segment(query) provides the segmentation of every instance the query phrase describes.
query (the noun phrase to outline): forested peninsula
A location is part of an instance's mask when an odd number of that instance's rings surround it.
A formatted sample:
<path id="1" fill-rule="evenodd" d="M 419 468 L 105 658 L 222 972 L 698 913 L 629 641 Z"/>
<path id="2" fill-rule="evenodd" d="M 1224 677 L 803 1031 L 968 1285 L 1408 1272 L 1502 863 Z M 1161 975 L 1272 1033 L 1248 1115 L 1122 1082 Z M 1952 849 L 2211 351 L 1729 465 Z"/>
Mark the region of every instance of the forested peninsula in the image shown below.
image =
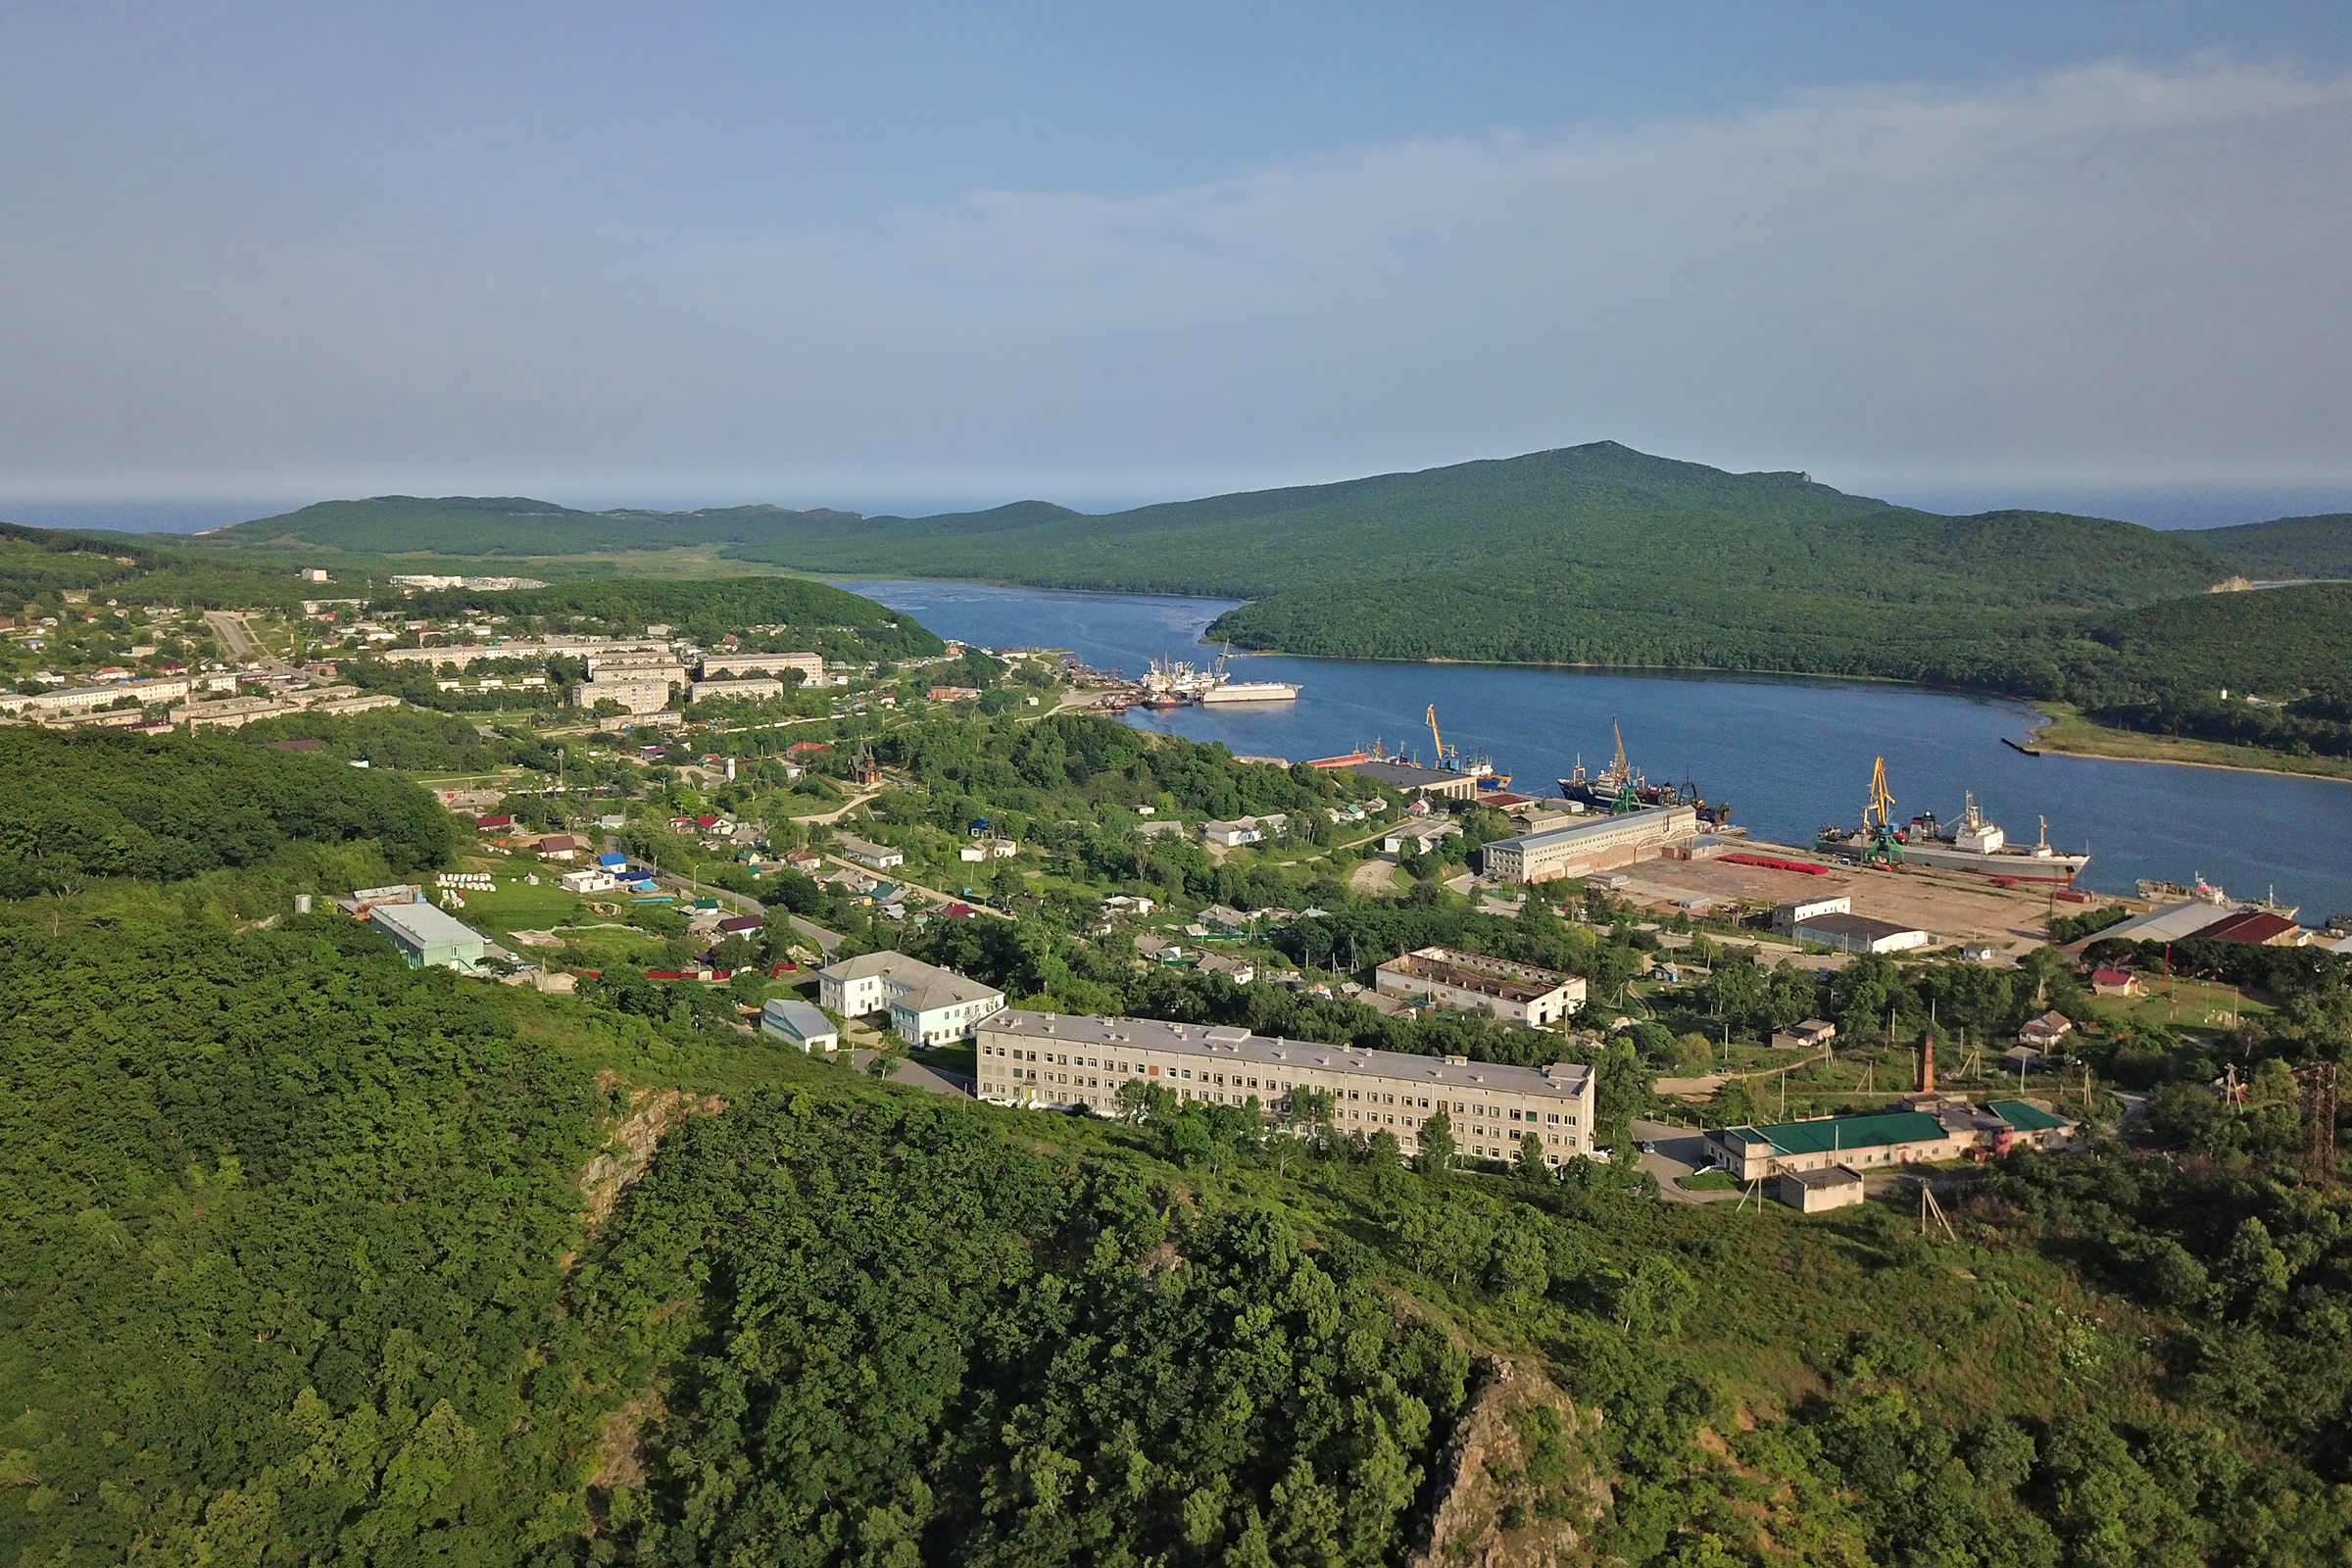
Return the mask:
<path id="1" fill-rule="evenodd" d="M 326 503 L 177 544 L 209 568 L 294 558 L 390 563 L 387 553 L 533 563 L 555 571 L 608 570 L 630 552 L 821 573 L 960 577 L 1062 588 L 1223 596 L 1248 600 L 1210 629 L 1242 648 L 1315 655 L 1867 676 L 1926 682 L 2067 705 L 2101 726 L 2237 745 L 2289 765 L 2296 757 L 2352 758 L 2352 620 L 2341 577 L 2352 576 L 2352 515 L 2314 516 L 2201 531 L 2158 531 L 2116 520 L 2031 510 L 1951 517 L 1840 492 L 1797 472 L 1730 473 L 1603 442 L 1503 460 L 1086 515 L 1038 500 L 977 513 L 907 518 L 759 506 L 687 513 L 583 513 L 522 498 L 388 498 Z"/>

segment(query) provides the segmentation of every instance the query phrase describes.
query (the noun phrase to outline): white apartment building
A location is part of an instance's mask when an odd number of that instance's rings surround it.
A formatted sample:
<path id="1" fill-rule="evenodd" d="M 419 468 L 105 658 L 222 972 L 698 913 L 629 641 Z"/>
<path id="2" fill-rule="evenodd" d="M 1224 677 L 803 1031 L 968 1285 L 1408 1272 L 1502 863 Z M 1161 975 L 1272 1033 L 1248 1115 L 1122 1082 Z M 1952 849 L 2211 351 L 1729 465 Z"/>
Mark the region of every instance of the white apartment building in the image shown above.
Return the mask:
<path id="1" fill-rule="evenodd" d="M 89 711 L 107 707 L 123 698 L 134 698 L 143 705 L 187 698 L 190 684 L 184 676 L 127 680 L 100 685 L 61 688 L 44 692 L 0 694 L 0 710 L 29 713 L 42 716 Z"/>
<path id="2" fill-rule="evenodd" d="M 634 714 L 658 712 L 666 708 L 670 698 L 670 683 L 662 677 L 640 678 L 635 675 L 605 673 L 573 686 L 571 697 L 572 707 L 591 710 L 599 701 L 611 700 L 620 704 L 624 710 Z"/>
<path id="3" fill-rule="evenodd" d="M 891 1013 L 894 1030 L 911 1045 L 932 1045 L 969 1037 L 982 1020 L 1004 1006 L 1004 994 L 969 978 L 894 952 L 880 952 L 842 960 L 818 970 L 820 1004 L 838 1016 L 854 1018 L 886 1009 Z"/>
<path id="4" fill-rule="evenodd" d="M 700 662 L 700 679 L 707 681 L 729 676 L 756 674 L 781 677 L 790 671 L 799 670 L 810 683 L 820 680 L 825 674 L 823 656 L 812 652 L 796 653 L 742 653 L 723 655 L 705 655 Z"/>
<path id="5" fill-rule="evenodd" d="M 691 700 L 698 703 L 712 700 L 752 701 L 775 699 L 783 696 L 784 688 L 782 681 L 771 678 L 751 678 L 715 680 L 705 678 L 693 682 L 688 689 Z"/>
<path id="6" fill-rule="evenodd" d="M 1408 998 L 1443 1006 L 1486 1011 L 1507 1021 L 1538 1027 L 1567 1019 L 1584 1005 L 1589 991 L 1586 980 L 1542 967 L 1440 947 L 1426 947 L 1386 961 L 1376 969 L 1376 989 L 1380 995 Z"/>
<path id="7" fill-rule="evenodd" d="M 496 660 L 538 661 L 553 657 L 588 657 L 593 664 L 619 658 L 662 656 L 667 652 L 667 643 L 656 641 L 618 641 L 605 637 L 590 636 L 489 644 L 466 644 L 372 651 L 370 656 L 391 663 L 423 663 L 437 666 L 445 664 L 463 668 L 474 662 Z"/>
<path id="8" fill-rule="evenodd" d="M 1332 1093 L 1338 1130 L 1365 1136 L 1389 1132 L 1407 1155 L 1418 1152 L 1418 1128 L 1442 1106 L 1447 1115 L 1458 1153 L 1474 1158 L 1515 1160 L 1527 1132 L 1542 1139 L 1547 1165 L 1593 1152 L 1594 1079 L 1591 1067 L 1563 1062 L 1537 1069 L 1258 1037 L 1244 1029 L 1119 1017 L 1055 1015 L 1008 1008 L 986 1017 L 977 1030 L 978 1098 L 996 1104 L 1115 1115 L 1118 1088 L 1129 1081 L 1163 1085 L 1182 1100 L 1240 1105 L 1255 1102 L 1269 1120 L 1289 1121 L 1294 1092 L 1303 1088 Z"/>

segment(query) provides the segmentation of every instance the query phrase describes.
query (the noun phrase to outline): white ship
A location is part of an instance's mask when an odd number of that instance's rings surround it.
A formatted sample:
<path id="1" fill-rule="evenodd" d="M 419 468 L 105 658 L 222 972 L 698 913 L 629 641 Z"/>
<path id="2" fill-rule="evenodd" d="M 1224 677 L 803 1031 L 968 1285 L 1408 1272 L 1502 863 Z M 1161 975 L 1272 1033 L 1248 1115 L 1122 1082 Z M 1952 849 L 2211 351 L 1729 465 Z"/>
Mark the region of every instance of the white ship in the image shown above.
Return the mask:
<path id="1" fill-rule="evenodd" d="M 1200 693 L 1198 700 L 1204 705 L 1294 701 L 1298 697 L 1301 688 L 1298 684 L 1275 681 L 1238 681 L 1227 677 Z"/>
<path id="2" fill-rule="evenodd" d="M 1138 697 L 1146 708 L 1164 709 L 1194 704 L 1218 704 L 1283 702 L 1296 700 L 1301 689 L 1298 684 L 1278 681 L 1237 680 L 1227 672 L 1222 655 L 1211 670 L 1196 670 L 1188 663 L 1157 659 L 1139 685 Z"/>

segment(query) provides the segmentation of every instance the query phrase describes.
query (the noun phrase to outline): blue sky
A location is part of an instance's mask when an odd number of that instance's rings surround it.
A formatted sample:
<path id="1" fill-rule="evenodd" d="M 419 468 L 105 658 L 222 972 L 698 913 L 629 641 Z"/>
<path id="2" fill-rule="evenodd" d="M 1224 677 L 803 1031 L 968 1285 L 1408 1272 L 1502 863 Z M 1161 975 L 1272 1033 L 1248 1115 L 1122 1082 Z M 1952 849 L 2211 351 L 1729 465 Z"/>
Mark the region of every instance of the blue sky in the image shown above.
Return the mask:
<path id="1" fill-rule="evenodd" d="M 1839 486 L 1957 505 L 2195 494 L 2351 503 L 2352 12 L 2339 5 L 1177 6 L 21 6 L 0 16 L 0 500 L 232 503 L 383 491 L 523 491 L 585 504 L 958 505 L 1038 494 L 1089 506 L 1408 467 L 1603 438 L 1732 467 L 1803 467 Z"/>

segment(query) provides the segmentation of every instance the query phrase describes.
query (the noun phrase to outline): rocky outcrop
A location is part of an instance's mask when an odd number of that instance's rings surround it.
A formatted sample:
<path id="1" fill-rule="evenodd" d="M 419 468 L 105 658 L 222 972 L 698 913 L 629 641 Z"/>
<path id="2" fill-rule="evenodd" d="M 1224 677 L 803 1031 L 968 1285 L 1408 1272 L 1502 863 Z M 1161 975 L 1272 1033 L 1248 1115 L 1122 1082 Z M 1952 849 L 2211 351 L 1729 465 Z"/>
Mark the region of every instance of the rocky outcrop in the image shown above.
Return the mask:
<path id="1" fill-rule="evenodd" d="M 1538 1365 L 1483 1355 L 1475 1365 L 1482 1384 L 1440 1463 L 1442 1490 L 1426 1547 L 1410 1559 L 1410 1568 L 1561 1568 L 1584 1561 L 1583 1537 L 1611 1500 L 1604 1470 L 1591 1441 L 1598 1426 L 1598 1414 L 1582 1414 Z"/>

